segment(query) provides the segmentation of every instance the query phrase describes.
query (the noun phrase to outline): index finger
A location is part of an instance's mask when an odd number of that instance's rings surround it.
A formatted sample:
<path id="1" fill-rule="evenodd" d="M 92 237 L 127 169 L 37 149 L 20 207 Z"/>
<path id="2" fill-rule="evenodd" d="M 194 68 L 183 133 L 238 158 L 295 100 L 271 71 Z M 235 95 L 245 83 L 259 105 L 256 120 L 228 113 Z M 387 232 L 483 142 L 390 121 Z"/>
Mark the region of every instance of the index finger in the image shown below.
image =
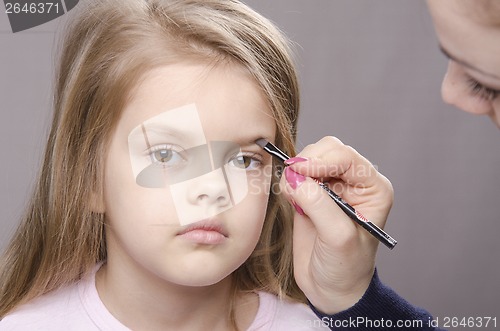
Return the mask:
<path id="1" fill-rule="evenodd" d="M 368 187 L 374 185 L 379 178 L 380 175 L 375 168 L 373 164 L 351 147 L 343 144 L 338 138 L 329 136 L 322 139 L 315 144 L 309 145 L 295 157 L 286 162 L 295 171 L 305 176 L 326 180 L 333 178 L 338 178 L 350 185 L 360 185 L 363 187 Z M 305 161 L 298 158 L 305 158 Z"/>

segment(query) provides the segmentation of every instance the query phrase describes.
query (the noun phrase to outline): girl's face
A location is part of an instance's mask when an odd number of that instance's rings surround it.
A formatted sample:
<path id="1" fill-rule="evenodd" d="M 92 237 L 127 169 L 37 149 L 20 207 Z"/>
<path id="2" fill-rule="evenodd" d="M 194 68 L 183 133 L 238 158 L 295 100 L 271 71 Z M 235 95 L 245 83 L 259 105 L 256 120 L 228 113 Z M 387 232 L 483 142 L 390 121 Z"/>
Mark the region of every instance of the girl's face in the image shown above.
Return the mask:
<path id="1" fill-rule="evenodd" d="M 254 143 L 259 137 L 273 141 L 276 133 L 275 122 L 265 98 L 251 76 L 244 70 L 235 65 L 225 64 L 210 66 L 184 63 L 166 66 L 151 71 L 132 93 L 113 134 L 105 161 L 104 204 L 107 226 L 108 267 L 117 266 L 129 276 L 187 286 L 205 286 L 215 284 L 229 275 L 247 259 L 256 246 L 264 222 L 271 179 L 271 158 Z M 149 161 L 151 169 L 146 169 Z"/>
<path id="2" fill-rule="evenodd" d="M 429 9 L 433 18 L 437 34 L 442 50 L 450 59 L 448 69 L 442 84 L 442 96 L 445 101 L 468 112 L 487 115 L 500 127 L 500 26 L 492 26 L 480 21 L 479 17 L 470 15 L 461 0 L 428 0 Z"/>

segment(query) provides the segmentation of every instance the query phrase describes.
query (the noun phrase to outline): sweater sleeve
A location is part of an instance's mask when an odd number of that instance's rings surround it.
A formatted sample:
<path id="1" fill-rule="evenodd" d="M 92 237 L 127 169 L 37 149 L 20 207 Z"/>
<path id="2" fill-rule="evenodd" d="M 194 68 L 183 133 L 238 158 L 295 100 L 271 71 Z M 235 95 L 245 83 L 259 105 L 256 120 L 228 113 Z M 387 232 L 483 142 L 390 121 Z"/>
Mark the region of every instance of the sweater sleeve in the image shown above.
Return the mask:
<path id="1" fill-rule="evenodd" d="M 333 315 L 328 315 L 323 313 L 318 310 L 309 302 L 311 308 L 322 321 L 332 330 L 377 330 L 377 331 L 389 329 L 420 330 L 443 330 L 436 327 L 432 317 L 426 310 L 413 306 L 401 297 L 389 287 L 383 284 L 380 280 L 378 276 L 377 270 L 375 270 L 372 280 L 367 290 L 363 296 L 355 305 L 348 309 Z"/>

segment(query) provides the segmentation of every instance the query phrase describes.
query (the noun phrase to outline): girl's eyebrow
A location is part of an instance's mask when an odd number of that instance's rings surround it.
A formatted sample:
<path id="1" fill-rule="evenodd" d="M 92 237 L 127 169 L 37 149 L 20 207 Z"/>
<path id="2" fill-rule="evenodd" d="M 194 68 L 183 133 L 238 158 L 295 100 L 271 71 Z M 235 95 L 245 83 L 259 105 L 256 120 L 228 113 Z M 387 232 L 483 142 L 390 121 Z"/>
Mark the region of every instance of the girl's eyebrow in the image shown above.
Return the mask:
<path id="1" fill-rule="evenodd" d="M 253 136 L 250 138 L 245 138 L 238 142 L 241 147 L 261 147 L 257 144 L 257 140 L 261 139 L 265 139 L 265 140 L 270 142 L 274 142 L 274 137 L 272 137 L 272 138 L 266 135 L 262 136 L 263 135 L 255 135 L 257 136 Z"/>
<path id="2" fill-rule="evenodd" d="M 438 45 L 440 50 L 447 58 L 464 66 L 480 73 L 486 76 L 497 79 L 500 79 L 500 77 L 490 73 L 484 71 L 476 67 L 471 64 L 452 55 L 451 55 L 449 51 L 445 49 L 442 45 Z"/>

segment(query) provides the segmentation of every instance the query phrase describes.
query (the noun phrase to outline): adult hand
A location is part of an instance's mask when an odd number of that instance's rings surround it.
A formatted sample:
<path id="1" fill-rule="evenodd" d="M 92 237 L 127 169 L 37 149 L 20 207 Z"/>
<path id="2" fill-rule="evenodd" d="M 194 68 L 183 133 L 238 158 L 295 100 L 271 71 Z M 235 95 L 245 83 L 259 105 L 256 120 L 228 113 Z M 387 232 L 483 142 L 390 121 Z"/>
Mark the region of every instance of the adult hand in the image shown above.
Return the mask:
<path id="1" fill-rule="evenodd" d="M 327 194 L 311 177 L 316 178 L 325 183 L 338 195 L 373 223 L 383 228 L 393 202 L 393 189 L 389 180 L 379 173 L 371 163 L 352 148 L 333 137 L 325 137 L 318 142 L 308 146 L 294 158 L 289 160 L 289 164 L 280 183 L 282 190 L 287 198 L 296 208 L 293 239 L 295 279 L 312 304 L 319 310 L 327 314 L 334 314 L 349 308 L 359 301 L 369 286 L 375 267 L 375 260 L 378 241 L 364 229 L 349 218 Z"/>

